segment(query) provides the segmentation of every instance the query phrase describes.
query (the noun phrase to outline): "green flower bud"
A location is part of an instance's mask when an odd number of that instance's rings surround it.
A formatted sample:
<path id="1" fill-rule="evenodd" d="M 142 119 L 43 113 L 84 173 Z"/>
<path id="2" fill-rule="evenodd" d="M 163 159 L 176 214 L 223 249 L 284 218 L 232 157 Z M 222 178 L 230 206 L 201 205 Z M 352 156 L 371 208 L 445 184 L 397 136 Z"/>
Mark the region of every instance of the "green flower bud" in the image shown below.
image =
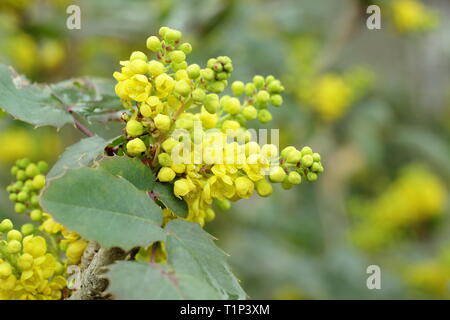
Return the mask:
<path id="1" fill-rule="evenodd" d="M 172 165 L 172 161 L 170 155 L 167 153 L 160 153 L 158 156 L 158 161 L 160 165 L 164 167 L 168 167 Z"/>
<path id="2" fill-rule="evenodd" d="M 307 176 L 307 180 L 311 182 L 316 181 L 318 176 L 317 175 L 316 173 L 312 172 L 308 172 Z"/>
<path id="3" fill-rule="evenodd" d="M 311 168 L 312 171 L 318 173 L 322 173 L 323 171 L 323 167 L 320 162 L 314 162 Z"/>
<path id="4" fill-rule="evenodd" d="M 22 213 L 26 211 L 26 206 L 22 203 L 16 203 L 15 206 L 15 212 L 18 213 Z"/>
<path id="5" fill-rule="evenodd" d="M 256 90 L 256 88 L 254 84 L 252 83 L 247 83 L 245 86 L 245 94 L 248 96 L 253 96 Z"/>
<path id="6" fill-rule="evenodd" d="M 275 80 L 275 77 L 272 75 L 268 75 L 265 80 L 265 83 L 268 84 L 274 80 Z"/>
<path id="7" fill-rule="evenodd" d="M 22 158 L 24 159 L 19 159 L 16 163 L 16 164 L 19 168 L 24 169 L 29 165 L 31 161 L 27 158 Z"/>
<path id="8" fill-rule="evenodd" d="M 25 271 L 31 269 L 33 265 L 34 260 L 32 255 L 28 253 L 23 253 L 17 260 L 17 264 L 19 268 L 23 271 Z"/>
<path id="9" fill-rule="evenodd" d="M 171 29 L 167 29 L 165 33 L 164 38 L 167 42 L 174 42 L 180 40 L 182 36 L 182 34 L 180 31 Z"/>
<path id="10" fill-rule="evenodd" d="M 314 153 L 312 154 L 314 162 L 320 162 L 321 158 L 320 154 L 318 153 Z"/>
<path id="11" fill-rule="evenodd" d="M 192 64 L 188 66 L 186 70 L 190 79 L 197 79 L 200 75 L 200 66 L 197 64 Z"/>
<path id="12" fill-rule="evenodd" d="M 257 118 L 257 114 L 258 114 L 257 110 L 254 106 L 250 105 L 244 107 L 242 111 L 242 115 L 248 120 L 253 120 Z"/>
<path id="13" fill-rule="evenodd" d="M 33 180 L 32 185 L 34 189 L 38 190 L 42 189 L 45 185 L 46 181 L 45 176 L 41 174 L 37 175 L 33 178 Z"/>
<path id="14" fill-rule="evenodd" d="M 13 202 L 17 201 L 18 195 L 15 193 L 11 193 L 9 196 L 10 201 L 14 201 Z"/>
<path id="15" fill-rule="evenodd" d="M 301 149 L 302 155 L 312 155 L 313 153 L 313 152 L 311 148 L 307 146 L 306 146 Z"/>
<path id="16" fill-rule="evenodd" d="M 208 81 L 210 81 L 214 80 L 214 72 L 213 70 L 209 68 L 205 68 L 200 71 L 200 74 L 202 78 Z"/>
<path id="17" fill-rule="evenodd" d="M 48 163 L 45 161 L 39 161 L 37 165 L 40 172 L 41 173 L 45 173 L 48 169 Z"/>
<path id="18" fill-rule="evenodd" d="M 161 43 L 158 37 L 154 36 L 151 36 L 147 38 L 146 43 L 146 47 L 151 51 L 156 52 L 161 50 Z"/>
<path id="19" fill-rule="evenodd" d="M 253 78 L 253 82 L 256 88 L 258 89 L 262 89 L 264 87 L 265 81 L 263 77 L 259 75 L 255 75 Z"/>
<path id="20" fill-rule="evenodd" d="M 146 147 L 144 143 L 141 139 L 137 138 L 134 139 L 129 141 L 126 146 L 127 152 L 130 155 L 137 155 L 145 151 L 146 151 Z"/>
<path id="21" fill-rule="evenodd" d="M 286 178 L 285 182 L 284 180 L 281 185 L 283 189 L 287 190 L 291 189 L 294 185 L 288 182 Z"/>
<path id="22" fill-rule="evenodd" d="M 15 254 L 21 251 L 22 247 L 21 243 L 19 241 L 15 240 L 12 240 L 8 242 L 7 247 L 7 252 L 10 254 Z"/>
<path id="23" fill-rule="evenodd" d="M 224 90 L 226 85 L 225 84 L 223 81 L 214 81 L 209 83 L 207 89 L 215 93 L 220 93 Z"/>
<path id="24" fill-rule="evenodd" d="M 35 206 L 39 205 L 39 197 L 37 195 L 33 195 L 31 198 L 31 204 Z"/>
<path id="25" fill-rule="evenodd" d="M 174 89 L 175 92 L 181 96 L 185 97 L 189 95 L 191 91 L 191 88 L 189 84 L 186 80 L 178 80 L 180 81 L 176 81 Z"/>
<path id="26" fill-rule="evenodd" d="M 183 51 L 179 50 L 175 50 L 169 53 L 169 57 L 176 63 L 180 63 L 184 61 L 185 61 L 186 57 L 185 53 Z"/>
<path id="27" fill-rule="evenodd" d="M 225 101 L 223 107 L 224 111 L 228 113 L 233 115 L 238 113 L 239 112 L 241 107 L 239 99 L 233 97 L 232 99 L 231 97 Z"/>
<path id="28" fill-rule="evenodd" d="M 169 138 L 163 142 L 162 145 L 163 150 L 169 153 L 171 152 L 174 147 L 178 144 L 179 144 L 179 142 L 172 138 Z"/>
<path id="29" fill-rule="evenodd" d="M 36 210 L 32 210 L 30 214 L 30 217 L 32 221 L 40 221 L 42 219 L 43 215 L 42 211 L 38 209 L 34 209 Z"/>
<path id="30" fill-rule="evenodd" d="M 160 27 L 159 31 L 159 35 L 163 38 L 164 38 L 168 30 L 169 32 L 170 28 L 166 26 L 162 26 L 164 27 Z"/>
<path id="31" fill-rule="evenodd" d="M 282 182 L 285 178 L 286 177 L 286 173 L 282 167 L 278 166 L 274 167 L 270 170 L 270 172 L 269 177 L 272 182 L 278 183 Z"/>
<path id="32" fill-rule="evenodd" d="M 256 101 L 261 104 L 265 104 L 270 100 L 270 96 L 268 92 L 264 90 L 260 90 L 256 95 Z"/>
<path id="33" fill-rule="evenodd" d="M 290 184 L 295 185 L 297 185 L 301 183 L 301 176 L 298 172 L 294 171 L 291 171 L 288 176 L 287 180 Z"/>
<path id="34" fill-rule="evenodd" d="M 27 192 L 21 191 L 23 192 L 19 192 L 17 196 L 17 200 L 20 202 L 24 202 L 28 200 L 29 196 Z"/>
<path id="35" fill-rule="evenodd" d="M 13 229 L 13 224 L 11 220 L 9 219 L 5 219 L 1 221 L 0 226 L 0 232 L 7 232 Z"/>
<path id="36" fill-rule="evenodd" d="M 140 59 L 136 59 L 136 60 L 131 61 L 129 66 L 132 71 L 137 74 L 145 74 L 150 71 L 149 70 L 148 65 L 146 61 Z"/>
<path id="37" fill-rule="evenodd" d="M 10 171 L 13 176 L 17 176 L 16 175 L 19 170 L 19 167 L 18 166 L 14 166 L 10 169 L 12 170 Z"/>
<path id="38" fill-rule="evenodd" d="M 224 80 L 228 79 L 229 75 L 225 72 L 221 72 L 216 74 L 216 79 L 219 80 Z"/>
<path id="39" fill-rule="evenodd" d="M 283 103 L 283 99 L 281 95 L 275 94 L 270 97 L 270 101 L 273 106 L 278 107 L 282 105 Z"/>
<path id="40" fill-rule="evenodd" d="M 230 209 L 231 208 L 231 204 L 229 200 L 227 199 L 219 200 L 218 198 L 215 202 L 217 206 L 220 210 L 226 211 Z"/>
<path id="41" fill-rule="evenodd" d="M 169 116 L 162 114 L 158 114 L 154 119 L 154 121 L 156 128 L 162 131 L 167 131 L 170 129 L 171 125 L 171 120 Z"/>
<path id="42" fill-rule="evenodd" d="M 213 58 L 209 58 L 211 59 L 208 59 L 207 64 L 207 68 L 208 68 L 212 69 L 214 65 L 218 62 L 217 59 Z"/>
<path id="43" fill-rule="evenodd" d="M 272 81 L 271 81 L 267 88 L 270 94 L 278 94 L 282 92 L 283 92 L 284 89 L 279 80 L 274 80 Z"/>
<path id="44" fill-rule="evenodd" d="M 228 73 L 228 77 L 229 77 L 231 72 L 233 72 L 233 65 L 230 63 L 226 63 L 225 65 L 224 63 L 223 69 L 226 70 L 224 71 Z"/>
<path id="45" fill-rule="evenodd" d="M 182 51 L 186 54 L 190 54 L 192 52 L 192 48 L 191 44 L 186 42 L 186 43 L 181 44 L 178 48 L 178 49 Z"/>
<path id="46" fill-rule="evenodd" d="M 27 179 L 27 176 L 24 170 L 19 170 L 16 175 L 16 179 L 20 181 L 23 181 Z"/>
<path id="47" fill-rule="evenodd" d="M 234 95 L 236 96 L 240 96 L 244 93 L 245 87 L 244 83 L 241 81 L 234 81 L 231 86 L 231 89 Z"/>
<path id="48" fill-rule="evenodd" d="M 302 155 L 300 151 L 298 150 L 292 150 L 287 154 L 286 161 L 290 163 L 297 163 L 302 159 Z"/>
<path id="49" fill-rule="evenodd" d="M 301 160 L 303 168 L 304 167 L 310 167 L 313 163 L 314 161 L 312 156 L 308 154 L 308 155 L 303 156 Z"/>
<path id="50" fill-rule="evenodd" d="M 223 65 L 219 62 L 217 62 L 210 68 L 217 73 L 219 73 L 223 71 Z"/>
<path id="51" fill-rule="evenodd" d="M 158 180 L 162 182 L 169 182 L 173 180 L 175 178 L 176 174 L 171 168 L 167 167 L 162 167 L 159 172 L 157 176 Z"/>
<path id="52" fill-rule="evenodd" d="M 206 110 L 210 113 L 216 113 L 216 112 L 220 105 L 219 102 L 219 98 L 217 94 L 208 94 L 205 99 L 204 102 L 204 106 Z"/>
<path id="53" fill-rule="evenodd" d="M 265 179 L 259 179 L 255 184 L 256 190 L 259 195 L 263 197 L 266 197 L 271 195 L 273 191 L 273 188 L 271 184 Z"/>
<path id="54" fill-rule="evenodd" d="M 147 55 L 144 53 L 140 51 L 133 51 L 130 57 L 130 61 L 139 60 L 143 60 L 145 63 L 148 60 Z"/>
<path id="55" fill-rule="evenodd" d="M 219 56 L 218 58 L 217 56 L 217 61 L 218 61 L 223 64 L 225 65 L 226 64 L 232 63 L 232 60 L 227 56 Z"/>
<path id="56" fill-rule="evenodd" d="M 10 241 L 14 240 L 21 241 L 22 239 L 22 235 L 18 230 L 12 229 L 14 230 L 10 230 L 7 234 L 7 240 Z"/>
<path id="57" fill-rule="evenodd" d="M 204 101 L 206 97 L 206 94 L 204 90 L 200 88 L 198 88 L 192 91 L 192 98 L 194 102 L 198 104 L 202 104 Z"/>
<path id="58" fill-rule="evenodd" d="M 25 236 L 32 234 L 34 231 L 34 226 L 31 224 L 30 223 L 22 225 L 21 229 L 21 233 Z"/>
<path id="59" fill-rule="evenodd" d="M 148 70 L 150 74 L 156 77 L 157 76 L 161 74 L 165 71 L 165 69 L 164 65 L 160 62 L 155 60 L 152 60 L 148 62 Z"/>
<path id="60" fill-rule="evenodd" d="M 184 129 L 189 130 L 193 128 L 194 123 L 192 119 L 182 118 L 180 118 L 176 120 L 175 124 L 175 128 L 178 129 Z"/>
<path id="61" fill-rule="evenodd" d="M 209 222 L 214 220 L 215 217 L 215 213 L 213 209 L 211 208 L 207 208 L 205 214 L 205 222 Z"/>
<path id="62" fill-rule="evenodd" d="M 271 121 L 272 120 L 272 116 L 270 112 L 268 110 L 264 109 L 260 110 L 259 110 L 258 114 L 258 118 L 261 123 L 266 123 Z"/>
<path id="63" fill-rule="evenodd" d="M 295 151 L 296 149 L 296 148 L 292 146 L 287 146 L 289 147 L 285 147 L 281 152 L 281 157 L 283 158 L 287 158 L 288 154 L 292 151 Z"/>
<path id="64" fill-rule="evenodd" d="M 134 137 L 142 135 L 144 132 L 144 128 L 141 122 L 137 121 L 132 119 L 133 120 L 129 120 L 126 125 L 126 131 L 129 136 Z"/>

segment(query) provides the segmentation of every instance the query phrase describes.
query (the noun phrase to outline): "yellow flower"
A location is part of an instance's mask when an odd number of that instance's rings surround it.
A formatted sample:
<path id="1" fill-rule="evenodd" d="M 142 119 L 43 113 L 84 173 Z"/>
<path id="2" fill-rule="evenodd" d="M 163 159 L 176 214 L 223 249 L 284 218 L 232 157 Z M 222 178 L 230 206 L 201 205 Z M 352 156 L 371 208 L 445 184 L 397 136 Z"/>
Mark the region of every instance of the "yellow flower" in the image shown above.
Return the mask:
<path id="1" fill-rule="evenodd" d="M 239 177 L 235 180 L 236 192 L 239 197 L 244 198 L 249 198 L 253 193 L 254 188 L 254 184 L 251 180 L 246 177 L 242 176 L 244 177 Z"/>
<path id="2" fill-rule="evenodd" d="M 171 94 L 174 88 L 175 84 L 175 80 L 171 77 L 165 73 L 161 73 L 163 74 L 158 75 L 155 80 L 155 89 L 156 87 L 158 97 L 162 98 L 166 97 L 170 94 Z"/>
<path id="3" fill-rule="evenodd" d="M 30 236 L 25 237 L 23 240 L 23 251 L 24 253 L 28 253 L 35 258 L 42 256 L 46 253 L 47 249 L 46 241 L 43 237 L 30 235 Z"/>

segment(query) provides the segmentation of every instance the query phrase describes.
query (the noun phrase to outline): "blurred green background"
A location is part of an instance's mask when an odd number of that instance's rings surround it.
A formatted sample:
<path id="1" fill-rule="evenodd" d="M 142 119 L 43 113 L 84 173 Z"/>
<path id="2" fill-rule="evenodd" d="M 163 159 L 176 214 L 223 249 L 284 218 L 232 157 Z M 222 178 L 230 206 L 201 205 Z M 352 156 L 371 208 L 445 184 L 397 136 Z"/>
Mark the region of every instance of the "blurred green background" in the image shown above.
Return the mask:
<path id="1" fill-rule="evenodd" d="M 285 103 L 274 115 L 274 121 L 265 127 L 280 128 L 281 145 L 309 145 L 322 155 L 325 171 L 317 183 L 301 185 L 288 191 L 276 188 L 273 196 L 267 199 L 256 197 L 236 203 L 231 211 L 218 213 L 215 221 L 205 228 L 219 238 L 218 245 L 231 255 L 230 262 L 250 297 L 256 299 L 365 299 L 450 298 L 450 228 L 449 205 L 450 148 L 450 3 L 446 0 L 339 1 L 253 0 L 248 1 L 226 0 L 141 0 L 129 1 L 107 0 L 2 0 L 0 4 L 0 62 L 12 65 L 34 81 L 51 82 L 84 75 L 111 77 L 120 60 L 125 60 L 133 50 L 145 50 L 145 39 L 164 25 L 180 29 L 194 49 L 189 62 L 204 66 L 208 58 L 223 55 L 232 57 L 235 70 L 231 80 L 250 81 L 254 74 L 273 75 L 282 80 L 286 88 Z M 14 214 L 4 188 L 11 180 L 8 169 L 16 159 L 23 157 L 54 162 L 65 147 L 81 139 L 81 134 L 68 126 L 57 132 L 51 128 L 34 128 L 3 114 L 0 119 L 0 218 L 9 217 L 19 222 L 21 217 Z M 367 6 L 375 3 L 381 7 L 381 31 L 366 28 Z M 68 30 L 66 9 L 72 3 L 81 7 L 81 30 Z M 381 290 L 369 290 L 366 285 L 368 265 L 378 265 L 381 269 Z M 121 131 L 113 126 L 104 135 L 112 135 Z"/>

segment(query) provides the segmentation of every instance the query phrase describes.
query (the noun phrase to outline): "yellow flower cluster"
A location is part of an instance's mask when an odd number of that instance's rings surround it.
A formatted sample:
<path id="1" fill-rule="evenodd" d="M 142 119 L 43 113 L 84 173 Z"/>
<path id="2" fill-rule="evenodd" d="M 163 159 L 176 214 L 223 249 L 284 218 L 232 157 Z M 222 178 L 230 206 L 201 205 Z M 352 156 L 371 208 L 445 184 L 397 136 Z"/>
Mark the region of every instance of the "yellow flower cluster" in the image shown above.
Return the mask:
<path id="1" fill-rule="evenodd" d="M 193 50 L 190 44 L 181 42 L 182 32 L 163 26 L 159 31 L 159 37 L 153 35 L 147 39 L 146 46 L 157 57 L 151 60 L 144 52 L 134 51 L 128 60 L 120 62 L 121 70 L 112 74 L 117 81 L 115 91 L 129 111 L 123 115 L 127 142 L 118 147 L 126 154 L 140 158 L 154 170 L 160 182 L 173 184 L 173 194 L 187 202 L 189 213 L 187 219 L 202 225 L 216 216 L 212 206 L 214 201 L 223 209 L 229 208 L 229 202 L 251 197 L 256 192 L 263 197 L 272 194 L 271 182 L 281 183 L 286 189 L 300 183 L 303 177 L 309 181 L 315 181 L 323 169 L 319 155 L 307 147 L 300 150 L 290 146 L 279 153 L 278 147 L 272 144 L 259 145 L 256 141 L 252 141 L 252 134 L 246 127 L 247 121 L 256 120 L 265 123 L 271 121 L 272 115 L 268 110 L 269 106 L 280 107 L 283 102 L 281 94 L 285 89 L 280 81 L 271 75 L 264 77 L 256 74 L 250 82 L 234 81 L 231 86 L 232 95 L 219 96 L 225 89 L 233 69 L 231 58 L 224 56 L 209 59 L 205 68 L 195 64 L 188 64 L 185 57 Z"/>
<path id="2" fill-rule="evenodd" d="M 426 222 L 437 218 L 442 214 L 445 204 L 445 198 L 446 188 L 440 179 L 423 167 L 416 165 L 412 165 L 405 168 L 399 177 L 376 199 L 367 205 L 365 219 L 356 228 L 352 234 L 352 239 L 358 245 L 370 249 L 376 249 L 388 244 L 402 235 L 406 228 L 410 229 L 421 225 Z"/>
<path id="3" fill-rule="evenodd" d="M 391 4 L 391 13 L 393 22 L 397 30 L 402 33 L 415 32 L 420 31 L 424 31 L 429 30 L 434 28 L 438 22 L 437 15 L 432 11 L 426 8 L 420 1 L 416 0 L 394 0 Z"/>
<path id="4" fill-rule="evenodd" d="M 10 220 L 3 220 L 0 225 L 0 232 L 6 233 L 6 240 L 0 240 L 0 300 L 20 299 L 21 300 L 57 300 L 62 298 L 62 291 L 66 286 L 66 280 L 62 275 L 64 271 L 63 265 L 57 261 L 54 255 L 48 252 L 46 240 L 43 237 L 25 233 L 12 229 L 13 226 Z"/>
<path id="5" fill-rule="evenodd" d="M 317 77 L 311 81 L 305 82 L 298 89 L 298 95 L 301 101 L 312 107 L 314 111 L 318 114 L 320 118 L 327 122 L 333 122 L 340 119 L 352 105 L 356 101 L 368 90 L 373 81 L 373 75 L 371 71 L 364 67 L 357 67 L 343 74 L 328 73 Z"/>

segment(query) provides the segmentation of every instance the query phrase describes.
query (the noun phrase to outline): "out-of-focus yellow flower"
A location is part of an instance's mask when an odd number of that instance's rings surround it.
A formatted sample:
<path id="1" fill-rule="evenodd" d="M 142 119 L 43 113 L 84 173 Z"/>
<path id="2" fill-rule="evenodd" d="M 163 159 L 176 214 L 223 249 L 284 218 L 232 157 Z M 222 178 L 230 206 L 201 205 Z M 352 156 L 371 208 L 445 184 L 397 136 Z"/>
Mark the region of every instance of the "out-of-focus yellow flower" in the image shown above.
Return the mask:
<path id="1" fill-rule="evenodd" d="M 392 19 L 395 26 L 399 32 L 405 33 L 410 32 L 425 31 L 434 28 L 438 23 L 438 19 L 437 15 L 433 12 L 427 9 L 420 1 L 414 0 L 396 0 L 391 2 L 391 7 Z"/>

